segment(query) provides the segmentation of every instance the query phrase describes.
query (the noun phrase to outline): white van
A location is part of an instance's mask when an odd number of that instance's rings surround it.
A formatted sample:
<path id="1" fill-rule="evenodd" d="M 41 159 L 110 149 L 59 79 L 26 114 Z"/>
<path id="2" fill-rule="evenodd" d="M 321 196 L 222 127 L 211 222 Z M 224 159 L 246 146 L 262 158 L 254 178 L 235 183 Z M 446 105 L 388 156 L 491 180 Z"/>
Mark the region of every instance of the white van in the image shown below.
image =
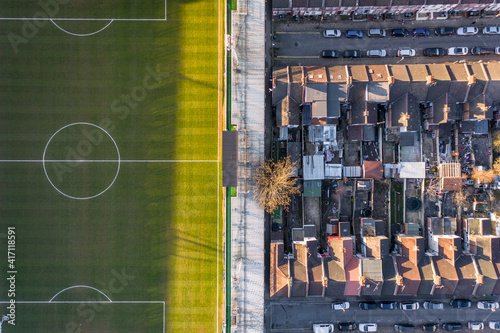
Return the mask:
<path id="1" fill-rule="evenodd" d="M 341 35 L 341 34 L 340 30 L 326 30 L 323 32 L 323 36 L 326 37 L 340 37 Z"/>

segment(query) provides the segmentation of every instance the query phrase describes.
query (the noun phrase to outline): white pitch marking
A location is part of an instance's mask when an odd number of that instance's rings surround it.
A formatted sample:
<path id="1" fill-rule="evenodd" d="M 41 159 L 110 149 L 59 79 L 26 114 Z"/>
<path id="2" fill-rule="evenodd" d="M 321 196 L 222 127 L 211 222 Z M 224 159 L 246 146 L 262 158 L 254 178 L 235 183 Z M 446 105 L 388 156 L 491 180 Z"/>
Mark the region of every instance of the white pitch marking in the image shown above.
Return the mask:
<path id="1" fill-rule="evenodd" d="M 33 17 L 25 18 L 6 18 L 0 17 L 0 20 L 24 21 L 49 21 L 53 20 L 64 21 L 111 21 L 109 20 L 116 21 L 166 21 L 166 19 L 165 18 L 157 19 L 134 19 L 112 18 L 31 18 Z"/>
<path id="2" fill-rule="evenodd" d="M 63 163 L 67 162 L 74 163 L 107 163 L 105 162 L 114 163 L 120 162 L 123 163 L 191 163 L 189 162 L 196 163 L 216 163 L 220 161 L 216 160 L 69 160 L 65 159 L 61 160 L 18 160 L 12 159 L 14 160 L 0 160 L 0 163 L 44 163 L 42 162 L 49 163 Z"/>
<path id="3" fill-rule="evenodd" d="M 91 33 L 85 34 L 81 34 L 73 33 L 62 28 L 56 23 L 55 24 L 55 20 L 51 19 L 50 21 L 59 29 L 64 32 L 73 36 L 82 37 L 91 36 L 97 34 L 102 31 L 104 30 L 111 25 L 112 22 L 113 24 L 113 20 L 110 20 L 109 23 L 99 30 Z"/>

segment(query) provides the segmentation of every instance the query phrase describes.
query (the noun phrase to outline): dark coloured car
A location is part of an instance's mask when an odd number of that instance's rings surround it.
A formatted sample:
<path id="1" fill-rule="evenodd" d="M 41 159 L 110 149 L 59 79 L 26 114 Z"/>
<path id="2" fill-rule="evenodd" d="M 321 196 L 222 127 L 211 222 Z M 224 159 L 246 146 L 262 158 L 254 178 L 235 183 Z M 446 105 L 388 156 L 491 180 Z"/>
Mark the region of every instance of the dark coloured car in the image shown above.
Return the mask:
<path id="1" fill-rule="evenodd" d="M 442 328 L 447 331 L 458 331 L 462 329 L 462 325 L 459 323 L 447 323 L 443 324 Z"/>
<path id="2" fill-rule="evenodd" d="M 458 299 L 456 300 L 452 300 L 450 303 L 450 305 L 454 308 L 470 308 L 472 304 L 470 300 L 462 300 Z"/>
<path id="3" fill-rule="evenodd" d="M 413 29 L 412 33 L 414 37 L 423 37 L 428 36 L 430 32 L 429 29 L 425 28 L 415 28 L 417 29 Z"/>
<path id="4" fill-rule="evenodd" d="M 395 324 L 394 327 L 395 331 L 402 332 L 412 332 L 416 329 L 415 328 L 413 325 L 409 324 Z"/>
<path id="5" fill-rule="evenodd" d="M 357 326 L 356 323 L 352 322 L 348 323 L 339 323 L 338 325 L 338 329 L 341 331 L 352 331 L 356 330 Z"/>
<path id="6" fill-rule="evenodd" d="M 422 326 L 422 330 L 424 331 L 433 332 L 437 330 L 438 330 L 439 326 L 438 324 L 430 323 L 428 324 L 423 324 Z"/>
<path id="7" fill-rule="evenodd" d="M 372 310 L 377 309 L 377 304 L 374 302 L 360 302 L 359 304 L 359 308 L 362 310 Z"/>
<path id="8" fill-rule="evenodd" d="M 381 309 L 388 309 L 390 310 L 397 309 L 397 302 L 385 301 L 384 302 L 380 302 L 379 305 Z"/>
<path id="9" fill-rule="evenodd" d="M 455 34 L 455 29 L 451 27 L 443 27 L 436 29 L 434 33 L 438 36 L 449 36 Z"/>
<path id="10" fill-rule="evenodd" d="M 445 50 L 441 48 L 427 48 L 425 49 L 424 50 L 424 56 L 444 56 L 445 54 Z"/>
<path id="11" fill-rule="evenodd" d="M 339 56 L 339 52 L 334 50 L 326 50 L 322 51 L 322 57 L 325 58 L 338 58 Z"/>
<path id="12" fill-rule="evenodd" d="M 347 50 L 343 52 L 343 57 L 346 58 L 358 58 L 362 57 L 362 52 L 359 50 Z"/>
<path id="13" fill-rule="evenodd" d="M 488 47 L 473 47 L 470 49 L 470 53 L 473 55 L 483 55 L 494 54 L 495 52 L 494 48 Z"/>
<path id="14" fill-rule="evenodd" d="M 363 36 L 363 32 L 360 30 L 347 30 L 346 33 L 346 37 L 349 38 L 362 38 Z"/>
<path id="15" fill-rule="evenodd" d="M 409 35 L 409 31 L 406 29 L 393 29 L 391 34 L 392 34 L 393 37 L 407 37 Z"/>

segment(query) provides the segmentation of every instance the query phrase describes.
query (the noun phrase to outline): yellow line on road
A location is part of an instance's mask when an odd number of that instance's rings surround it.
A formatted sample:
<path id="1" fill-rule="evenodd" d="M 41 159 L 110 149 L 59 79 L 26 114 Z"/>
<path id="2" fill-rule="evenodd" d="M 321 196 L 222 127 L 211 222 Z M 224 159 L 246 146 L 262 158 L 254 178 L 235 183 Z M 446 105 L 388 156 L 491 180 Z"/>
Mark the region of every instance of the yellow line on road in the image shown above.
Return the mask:
<path id="1" fill-rule="evenodd" d="M 285 58 L 293 59 L 291 58 L 296 59 L 304 58 L 311 59 L 316 59 L 320 57 L 318 56 L 282 56 L 278 55 L 277 58 L 282 58 L 287 59 Z"/>

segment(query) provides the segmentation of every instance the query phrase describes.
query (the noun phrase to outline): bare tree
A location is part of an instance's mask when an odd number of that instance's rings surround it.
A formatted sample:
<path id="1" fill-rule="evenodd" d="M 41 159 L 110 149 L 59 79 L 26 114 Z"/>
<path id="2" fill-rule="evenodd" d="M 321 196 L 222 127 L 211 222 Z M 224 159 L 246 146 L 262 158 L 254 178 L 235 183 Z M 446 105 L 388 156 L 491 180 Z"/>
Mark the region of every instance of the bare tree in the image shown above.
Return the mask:
<path id="1" fill-rule="evenodd" d="M 467 195 L 463 192 L 465 191 L 456 191 L 454 194 L 453 198 L 454 204 L 460 207 L 462 207 L 467 201 Z"/>
<path id="2" fill-rule="evenodd" d="M 497 158 L 496 158 L 493 164 L 493 169 L 496 175 L 500 175 L 500 157 L 499 157 Z"/>
<path id="3" fill-rule="evenodd" d="M 493 150 L 496 152 L 500 152 L 500 130 L 499 132 L 498 130 L 493 133 L 492 140 Z"/>
<path id="4" fill-rule="evenodd" d="M 274 161 L 270 160 L 264 162 L 257 170 L 256 180 L 257 184 L 257 191 L 254 197 L 258 202 L 261 207 L 271 214 L 280 204 L 284 210 L 288 210 L 288 206 L 290 205 L 292 195 L 300 192 L 300 188 L 296 184 L 296 179 L 292 178 L 295 172 L 296 164 L 291 162 L 290 158 L 288 157 L 275 163 Z"/>
<path id="5" fill-rule="evenodd" d="M 436 200 L 439 192 L 438 179 L 436 178 L 431 178 L 427 185 L 425 189 L 425 194 L 427 194 L 428 198 L 432 201 Z"/>
<path id="6" fill-rule="evenodd" d="M 480 183 L 491 183 L 493 182 L 495 177 L 495 173 L 493 169 L 485 170 L 479 169 L 475 167 L 474 167 L 472 172 L 471 177 L 472 180 L 476 180 Z"/>

